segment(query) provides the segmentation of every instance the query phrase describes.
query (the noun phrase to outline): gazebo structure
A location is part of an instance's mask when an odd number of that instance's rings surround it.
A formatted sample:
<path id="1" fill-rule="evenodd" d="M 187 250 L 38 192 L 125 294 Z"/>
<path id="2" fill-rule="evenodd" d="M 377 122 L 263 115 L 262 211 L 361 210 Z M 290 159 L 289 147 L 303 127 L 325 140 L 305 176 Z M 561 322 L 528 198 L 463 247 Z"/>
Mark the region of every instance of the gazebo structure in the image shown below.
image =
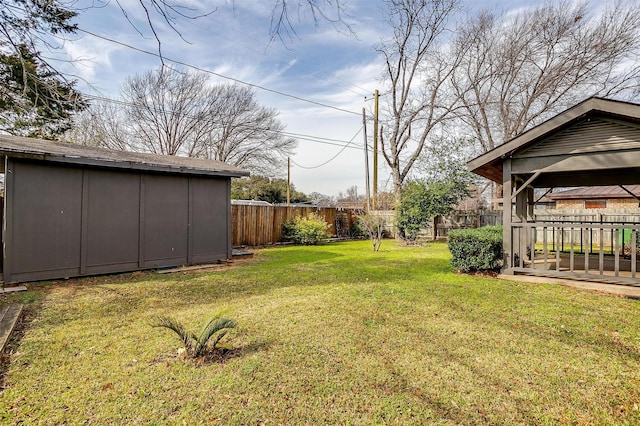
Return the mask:
<path id="1" fill-rule="evenodd" d="M 638 234 L 640 223 L 625 221 L 590 221 L 580 220 L 556 221 L 536 220 L 534 213 L 534 189 L 586 186 L 616 185 L 623 189 L 628 185 L 640 184 L 640 105 L 594 97 L 586 100 L 469 162 L 468 166 L 470 170 L 503 186 L 504 202 L 503 220 L 504 234 L 504 260 L 503 273 L 561 277 L 640 286 L 638 269 L 640 238 Z"/>

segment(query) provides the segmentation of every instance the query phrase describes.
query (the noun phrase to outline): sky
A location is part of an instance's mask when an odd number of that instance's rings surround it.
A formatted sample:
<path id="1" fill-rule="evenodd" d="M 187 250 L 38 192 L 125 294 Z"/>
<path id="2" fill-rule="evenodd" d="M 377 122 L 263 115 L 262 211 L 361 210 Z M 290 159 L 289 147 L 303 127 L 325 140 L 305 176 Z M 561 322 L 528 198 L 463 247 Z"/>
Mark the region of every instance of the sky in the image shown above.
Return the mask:
<path id="1" fill-rule="evenodd" d="M 196 19 L 186 19 L 175 15 L 174 30 L 154 13 L 154 27 L 160 39 L 165 63 L 186 70 L 190 66 L 211 72 L 211 82 L 242 82 L 251 84 L 260 103 L 278 110 L 280 119 L 286 127 L 286 132 L 297 135 L 298 144 L 292 157 L 291 180 L 297 190 L 307 193 L 315 192 L 335 196 L 354 186 L 364 195 L 366 185 L 362 127 L 362 107 L 371 112 L 373 92 L 382 86 L 383 65 L 374 48 L 390 31 L 385 21 L 384 2 L 380 0 L 343 0 L 347 7 L 342 18 L 352 31 L 323 19 L 315 20 L 307 8 L 297 9 L 298 0 L 291 0 L 290 19 L 296 34 L 273 39 L 270 34 L 272 10 L 275 0 L 185 0 L 181 3 L 193 9 L 183 11 L 190 16 L 209 13 Z M 77 88 L 84 93 L 105 97 L 118 97 L 120 88 L 127 78 L 159 67 L 158 45 L 146 21 L 144 11 L 137 0 L 76 0 L 75 7 L 81 9 L 75 21 L 81 30 L 71 39 L 65 42 L 61 53 L 74 61 L 63 66 L 78 79 Z M 388 171 L 380 157 L 379 186 L 382 190 L 392 188 Z M 496 0 L 482 3 L 482 7 L 500 8 L 521 6 L 525 2 Z M 373 130 L 369 124 L 367 131 L 370 139 Z M 278 177 L 287 177 L 286 167 Z M 172 60 L 180 61 L 183 65 L 176 65 Z"/>

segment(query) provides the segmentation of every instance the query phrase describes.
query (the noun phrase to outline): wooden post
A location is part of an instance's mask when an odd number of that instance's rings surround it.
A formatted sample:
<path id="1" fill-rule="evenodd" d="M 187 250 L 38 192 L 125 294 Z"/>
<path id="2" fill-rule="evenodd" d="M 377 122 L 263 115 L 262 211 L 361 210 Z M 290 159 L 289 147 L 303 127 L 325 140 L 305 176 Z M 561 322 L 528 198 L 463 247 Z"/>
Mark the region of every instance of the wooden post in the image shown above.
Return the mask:
<path id="1" fill-rule="evenodd" d="M 364 145 L 365 163 L 366 193 L 366 213 L 368 214 L 371 209 L 371 195 L 369 173 L 369 164 L 367 140 L 367 135 L 366 118 L 365 109 L 363 106 L 362 110 L 363 118 L 363 125 Z"/>
<path id="2" fill-rule="evenodd" d="M 376 88 L 374 95 L 374 107 L 373 150 L 373 185 L 372 193 L 373 200 L 372 207 L 375 211 L 378 207 L 377 197 L 378 193 L 378 130 L 379 122 L 378 124 L 379 104 L 379 92 Z"/>
<path id="3" fill-rule="evenodd" d="M 290 180 L 291 176 L 290 167 L 290 157 L 288 157 L 288 165 L 287 184 L 287 206 L 291 205 L 290 204 L 290 185 L 291 187 Z"/>
<path id="4" fill-rule="evenodd" d="M 511 159 L 509 158 L 504 160 L 503 165 L 503 243 L 504 259 L 503 273 L 508 274 L 514 274 L 511 270 L 512 266 L 512 226 L 511 228 L 512 220 L 511 195 L 512 191 L 511 163 Z"/>

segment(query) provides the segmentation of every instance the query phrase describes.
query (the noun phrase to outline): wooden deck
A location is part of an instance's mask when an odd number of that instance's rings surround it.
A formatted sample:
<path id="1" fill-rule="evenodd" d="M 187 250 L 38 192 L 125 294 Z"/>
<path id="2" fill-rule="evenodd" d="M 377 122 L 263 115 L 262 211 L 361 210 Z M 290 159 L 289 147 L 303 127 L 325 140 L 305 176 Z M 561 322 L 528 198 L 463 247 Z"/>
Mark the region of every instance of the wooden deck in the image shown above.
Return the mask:
<path id="1" fill-rule="evenodd" d="M 620 284 L 640 287 L 640 257 L 638 248 L 640 223 L 573 223 L 529 222 L 527 223 L 513 223 L 512 228 L 512 246 L 515 253 L 510 261 L 511 268 L 507 272 L 529 275 L 584 280 L 603 283 Z M 611 234 L 610 245 L 602 244 L 605 234 Z"/>

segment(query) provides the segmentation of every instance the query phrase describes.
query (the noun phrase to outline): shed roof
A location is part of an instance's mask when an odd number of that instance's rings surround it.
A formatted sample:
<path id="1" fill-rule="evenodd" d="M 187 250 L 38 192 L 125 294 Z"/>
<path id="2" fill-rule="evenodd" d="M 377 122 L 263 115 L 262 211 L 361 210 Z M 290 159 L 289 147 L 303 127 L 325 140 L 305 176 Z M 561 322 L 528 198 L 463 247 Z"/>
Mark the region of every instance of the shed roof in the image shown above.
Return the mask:
<path id="1" fill-rule="evenodd" d="M 629 192 L 633 193 L 637 196 L 640 196 L 640 185 L 625 185 L 624 187 L 629 193 L 619 186 L 580 187 L 555 193 L 548 194 L 547 197 L 553 200 L 568 199 L 607 199 L 630 198 L 634 198 Z"/>
<path id="2" fill-rule="evenodd" d="M 249 172 L 220 161 L 146 153 L 129 152 L 112 150 L 96 147 L 77 145 L 69 143 L 6 135 L 0 135 L 0 154 L 15 158 L 22 158 L 81 165 L 89 165 L 103 167 L 125 169 L 215 176 L 236 177 L 248 176 Z"/>
<path id="3" fill-rule="evenodd" d="M 556 133 L 589 116 L 600 116 L 618 119 L 633 123 L 640 123 L 640 105 L 631 103 L 595 97 L 591 97 L 539 125 L 515 137 L 501 145 L 467 162 L 468 170 L 499 183 L 503 182 L 502 170 L 503 160 L 511 155 L 528 147 L 555 133 Z"/>

